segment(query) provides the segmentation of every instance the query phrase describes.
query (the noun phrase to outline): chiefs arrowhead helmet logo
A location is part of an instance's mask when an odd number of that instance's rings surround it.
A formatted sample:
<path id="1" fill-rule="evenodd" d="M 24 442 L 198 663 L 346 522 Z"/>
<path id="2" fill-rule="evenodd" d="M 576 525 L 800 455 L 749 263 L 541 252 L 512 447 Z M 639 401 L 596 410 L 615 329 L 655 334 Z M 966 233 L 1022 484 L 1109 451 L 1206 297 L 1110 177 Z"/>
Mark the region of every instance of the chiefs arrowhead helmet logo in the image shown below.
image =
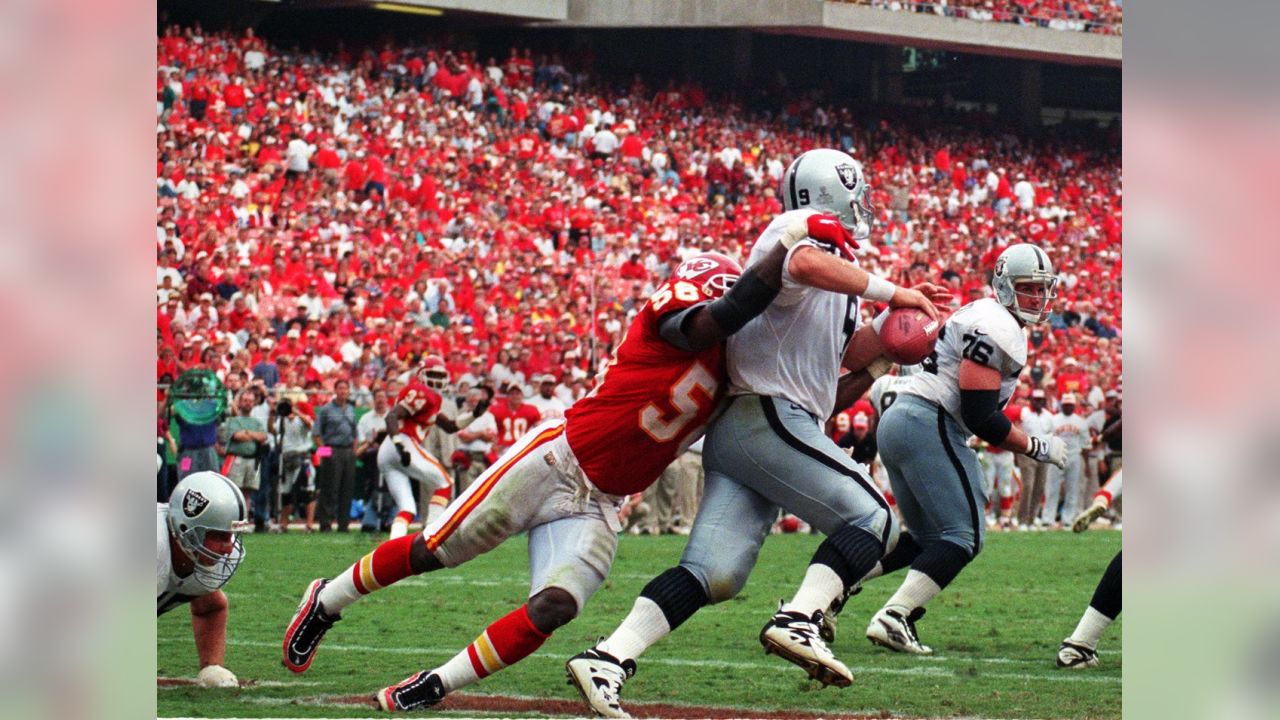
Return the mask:
<path id="1" fill-rule="evenodd" d="M 858 177 L 857 169 L 852 165 L 844 164 L 834 166 L 840 181 L 847 189 L 852 191 L 857 187 Z"/>
<path id="2" fill-rule="evenodd" d="M 194 518 L 198 516 L 209 506 L 210 502 L 204 495 L 195 490 L 189 490 L 184 497 L 182 503 L 182 509 L 185 515 L 190 518 Z"/>

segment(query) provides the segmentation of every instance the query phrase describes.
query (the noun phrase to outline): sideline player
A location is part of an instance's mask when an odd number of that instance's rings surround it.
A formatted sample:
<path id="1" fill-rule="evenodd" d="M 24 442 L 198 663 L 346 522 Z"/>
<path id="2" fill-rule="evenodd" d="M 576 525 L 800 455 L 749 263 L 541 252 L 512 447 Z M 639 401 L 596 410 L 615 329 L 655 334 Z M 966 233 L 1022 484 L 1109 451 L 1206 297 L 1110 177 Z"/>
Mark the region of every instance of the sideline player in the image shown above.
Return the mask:
<path id="1" fill-rule="evenodd" d="M 914 624 L 924 613 L 924 605 L 948 585 L 980 551 L 985 534 L 983 476 L 976 453 L 966 442 L 972 434 L 990 444 L 1060 467 L 1066 462 L 1066 445 L 1054 435 L 1030 436 L 1015 427 L 1001 410 L 1013 394 L 1027 357 L 1027 340 L 1022 327 L 1044 321 L 1058 281 L 1046 253 L 1032 244 L 1015 244 L 1004 250 L 997 259 L 992 285 L 996 297 L 974 301 L 952 314 L 940 332 L 935 351 L 922 363 L 925 372 L 914 375 L 881 419 L 877 430 L 880 449 L 900 513 L 911 531 L 877 569 L 888 573 L 910 564 L 910 570 L 900 588 L 873 617 L 865 633 L 872 642 L 902 653 L 929 654 L 933 650 L 919 642 Z"/>
<path id="2" fill-rule="evenodd" d="M 443 360 L 436 356 L 428 356 L 397 396 L 396 403 L 386 417 L 386 435 L 378 450 L 377 465 L 398 508 L 390 530 L 390 538 L 395 539 L 406 535 L 409 524 L 418 513 L 409 480 L 415 480 L 432 493 L 427 519 L 428 523 L 441 514 L 451 498 L 452 481 L 449 472 L 426 448 L 428 436 L 434 425 L 445 432 L 454 433 L 485 411 L 484 405 L 478 405 L 475 410 L 452 419 L 440 414 L 443 399 L 437 389 L 443 389 L 440 376 L 443 371 L 443 384 L 447 385 L 448 377 Z"/>
<path id="3" fill-rule="evenodd" d="M 1122 586 L 1121 551 L 1117 553 L 1105 571 L 1085 612 L 1073 633 L 1063 641 L 1057 653 L 1056 667 L 1068 669 L 1080 669 L 1098 666 L 1097 645 L 1104 632 L 1120 613 L 1122 605 Z M 1114 499 L 1122 494 L 1122 472 L 1118 472 L 1096 493 L 1093 503 L 1074 520 L 1072 528 L 1077 534 L 1088 529 L 1090 524 L 1109 509 Z"/>
<path id="4" fill-rule="evenodd" d="M 157 615 L 162 615 L 184 603 L 190 603 L 193 633 L 200 667 L 196 682 L 202 687 L 238 687 L 237 677 L 224 667 L 228 610 L 227 598 L 221 589 L 235 572 L 244 555 L 238 533 L 248 526 L 246 503 L 240 490 L 227 478 L 215 472 L 206 471 L 190 474 L 175 487 L 168 503 L 157 503 Z"/>
<path id="5" fill-rule="evenodd" d="M 558 628 L 574 618 L 604 579 L 612 563 L 620 527 L 616 510 L 621 498 L 648 487 L 671 461 L 702 433 L 724 392 L 724 340 L 765 309 L 779 291 L 785 247 L 742 275 L 737 262 L 715 252 L 697 255 L 685 260 L 639 311 L 595 391 L 572 406 L 566 417 L 539 423 L 491 466 L 421 534 L 387 541 L 333 580 L 313 580 L 284 636 L 284 664 L 296 673 L 308 669 L 318 644 L 344 608 L 367 594 L 409 576 L 462 564 L 520 532 L 528 530 L 532 586 L 527 603 L 489 625 L 472 644 L 439 668 L 418 673 L 377 693 L 378 702 L 386 710 L 409 710 L 433 706 L 449 692 L 475 682 L 533 653 Z M 817 216 L 790 229 L 792 246 L 811 236 L 847 249 L 852 240 L 836 218 Z"/>
<path id="6" fill-rule="evenodd" d="M 636 669 L 635 659 L 703 607 L 732 598 L 742 589 L 780 506 L 825 535 L 793 600 L 782 605 L 760 632 L 761 644 L 825 684 L 850 685 L 853 675 L 827 648 L 817 633 L 824 610 L 875 563 L 893 543 L 898 527 L 888 504 L 871 483 L 866 467 L 853 461 L 822 429 L 836 408 L 847 407 L 870 387 L 873 377 L 865 368 L 881 349 L 872 332 L 857 340 L 860 296 L 899 307 L 918 307 L 936 318 L 937 310 L 923 291 L 900 288 L 806 241 L 789 251 L 783 287 L 773 304 L 727 342 L 731 403 L 709 429 L 704 443 L 705 487 L 703 500 L 680 563 L 650 580 L 619 627 L 607 639 L 569 660 L 566 672 L 596 714 L 625 718 L 619 699 L 620 688 Z M 837 150 L 817 149 L 797 156 L 783 177 L 786 211 L 773 220 L 753 247 L 749 267 L 777 250 L 786 228 L 819 210 L 835 212 L 846 226 L 865 236 L 867 185 L 858 161 Z M 860 344 L 876 350 L 864 363 L 850 363 L 850 373 L 837 382 L 847 351 L 861 354 Z M 937 298 L 948 294 L 943 288 L 920 286 Z"/>

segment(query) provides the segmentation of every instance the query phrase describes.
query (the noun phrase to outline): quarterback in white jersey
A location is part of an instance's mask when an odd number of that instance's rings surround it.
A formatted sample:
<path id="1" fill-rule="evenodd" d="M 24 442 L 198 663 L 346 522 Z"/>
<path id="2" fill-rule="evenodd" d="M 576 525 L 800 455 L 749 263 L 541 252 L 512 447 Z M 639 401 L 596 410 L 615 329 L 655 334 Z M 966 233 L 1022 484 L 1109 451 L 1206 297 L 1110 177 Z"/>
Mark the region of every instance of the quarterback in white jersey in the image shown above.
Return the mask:
<path id="1" fill-rule="evenodd" d="M 998 257 L 992 283 L 996 298 L 979 300 L 958 310 L 944 324 L 933 352 L 922 364 L 924 371 L 909 378 L 879 421 L 876 438 L 898 507 L 910 530 L 872 573 L 890 572 L 911 565 L 903 585 L 871 620 L 866 635 L 874 643 L 901 652 L 927 654 L 933 651 L 918 640 L 914 623 L 924 614 L 924 605 L 952 581 L 981 550 L 985 532 L 983 475 L 975 451 L 967 445 L 972 434 L 989 444 L 1059 466 L 1065 463 L 1066 449 L 1062 440 L 1052 435 L 1030 436 L 1014 426 L 1001 410 L 1012 396 L 1028 355 L 1023 324 L 1044 322 L 1058 282 L 1048 258 L 1040 248 L 1025 243 L 1009 247 Z"/>
<path id="2" fill-rule="evenodd" d="M 221 588 L 233 575 L 244 555 L 237 532 L 247 525 L 247 507 L 240 491 L 228 478 L 208 471 L 190 474 L 176 486 L 168 504 L 157 504 L 157 614 L 162 615 L 184 603 L 190 603 L 193 630 L 200 667 L 196 682 L 203 687 L 236 687 L 238 682 L 234 674 L 222 666 L 225 654 L 228 605 Z"/>

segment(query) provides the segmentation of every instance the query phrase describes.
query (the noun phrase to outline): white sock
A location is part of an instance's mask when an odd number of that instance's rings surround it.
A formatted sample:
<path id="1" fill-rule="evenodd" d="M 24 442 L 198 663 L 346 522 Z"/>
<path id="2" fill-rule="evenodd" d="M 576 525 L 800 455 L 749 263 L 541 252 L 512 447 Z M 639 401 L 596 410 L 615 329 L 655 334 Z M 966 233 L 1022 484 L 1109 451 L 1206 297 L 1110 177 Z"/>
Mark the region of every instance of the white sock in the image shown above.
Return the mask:
<path id="1" fill-rule="evenodd" d="M 839 575 L 830 567 L 821 563 L 813 563 L 808 566 L 804 579 L 792 601 L 783 605 L 782 610 L 798 612 L 808 616 L 818 609 L 826 610 L 834 600 L 842 595 L 845 587 Z"/>
<path id="2" fill-rule="evenodd" d="M 631 611 L 614 633 L 598 645 L 598 649 L 616 657 L 619 661 L 639 657 L 643 652 L 669 634 L 671 630 L 664 614 L 659 606 L 647 597 L 638 597 Z"/>
<path id="3" fill-rule="evenodd" d="M 875 565 L 864 575 L 860 582 L 864 583 L 875 578 L 882 576 L 884 573 L 884 565 L 878 560 Z"/>
<path id="4" fill-rule="evenodd" d="M 1086 610 L 1077 627 L 1069 639 L 1073 642 L 1086 646 L 1092 649 L 1096 647 L 1101 637 L 1113 620 L 1108 618 L 1090 605 Z"/>
<path id="5" fill-rule="evenodd" d="M 910 569 L 903 583 L 891 598 L 886 602 L 885 607 L 895 606 L 904 608 L 909 612 L 926 604 L 942 590 L 928 575 L 913 569 Z"/>
<path id="6" fill-rule="evenodd" d="M 408 522 L 400 518 L 395 518 L 392 523 L 389 534 L 389 539 L 395 539 L 403 536 L 407 534 L 408 526 Z"/>
<path id="7" fill-rule="evenodd" d="M 433 671 L 440 676 L 444 690 L 450 692 L 477 682 L 480 678 L 476 672 L 466 648 L 443 665 Z"/>
<path id="8" fill-rule="evenodd" d="M 324 612 L 329 615 L 336 615 L 363 596 L 357 589 L 352 578 L 353 566 L 329 581 L 319 593 L 318 598 Z"/>

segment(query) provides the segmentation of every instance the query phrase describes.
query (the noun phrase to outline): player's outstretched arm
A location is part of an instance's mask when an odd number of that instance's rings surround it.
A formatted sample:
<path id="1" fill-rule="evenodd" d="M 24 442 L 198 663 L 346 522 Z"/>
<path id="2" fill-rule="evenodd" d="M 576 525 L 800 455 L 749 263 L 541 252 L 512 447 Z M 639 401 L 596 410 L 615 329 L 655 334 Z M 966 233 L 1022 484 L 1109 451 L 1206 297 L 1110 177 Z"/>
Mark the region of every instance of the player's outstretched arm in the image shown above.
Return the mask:
<path id="1" fill-rule="evenodd" d="M 758 262 L 747 269 L 725 296 L 707 305 L 664 318 L 660 330 L 664 339 L 683 349 L 699 351 L 722 341 L 739 330 L 768 307 L 780 291 L 787 256 L 791 249 L 805 239 L 812 239 L 850 256 L 858 244 L 833 214 L 815 213 L 798 219 L 786 229 L 779 242 Z"/>
<path id="2" fill-rule="evenodd" d="M 467 403 L 471 407 L 465 407 L 454 420 L 441 415 L 436 417 L 436 423 L 444 432 L 452 434 L 458 432 L 469 425 L 477 418 L 483 415 L 488 409 L 490 401 L 486 398 L 479 399 L 472 405 L 469 397 Z"/>
<path id="3" fill-rule="evenodd" d="M 791 257 L 788 269 L 794 279 L 805 285 L 842 294 L 859 296 L 872 301 L 888 303 L 893 308 L 914 307 L 923 311 L 936 321 L 940 317 L 934 303 L 950 296 L 944 288 L 927 283 L 913 288 L 904 288 L 871 274 L 847 261 L 825 252 L 815 247 L 801 247 Z"/>

